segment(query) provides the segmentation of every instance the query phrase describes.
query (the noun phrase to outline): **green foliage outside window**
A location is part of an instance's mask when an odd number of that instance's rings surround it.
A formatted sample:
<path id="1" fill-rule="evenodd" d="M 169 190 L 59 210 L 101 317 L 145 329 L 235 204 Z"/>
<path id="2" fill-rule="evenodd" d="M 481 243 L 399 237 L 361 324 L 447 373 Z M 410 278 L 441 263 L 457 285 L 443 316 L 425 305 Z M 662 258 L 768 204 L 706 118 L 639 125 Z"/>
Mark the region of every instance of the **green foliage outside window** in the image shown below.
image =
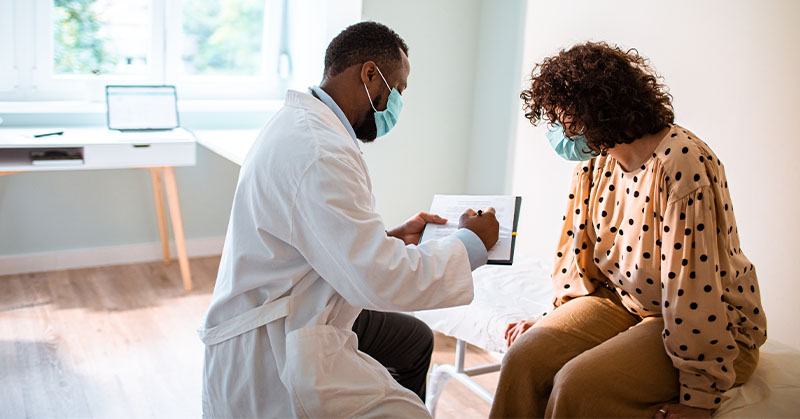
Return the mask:
<path id="1" fill-rule="evenodd" d="M 62 74 L 96 74 L 110 72 L 116 65 L 119 59 L 108 48 L 107 41 L 100 36 L 100 30 L 101 24 L 98 20 L 97 13 L 92 7 L 96 0 L 55 0 L 53 9 L 54 23 L 54 72 Z"/>
<path id="2" fill-rule="evenodd" d="M 183 2 L 183 20 L 184 44 L 183 57 L 186 73 L 191 74 L 255 75 L 260 73 L 262 36 L 265 0 L 193 0 Z"/>

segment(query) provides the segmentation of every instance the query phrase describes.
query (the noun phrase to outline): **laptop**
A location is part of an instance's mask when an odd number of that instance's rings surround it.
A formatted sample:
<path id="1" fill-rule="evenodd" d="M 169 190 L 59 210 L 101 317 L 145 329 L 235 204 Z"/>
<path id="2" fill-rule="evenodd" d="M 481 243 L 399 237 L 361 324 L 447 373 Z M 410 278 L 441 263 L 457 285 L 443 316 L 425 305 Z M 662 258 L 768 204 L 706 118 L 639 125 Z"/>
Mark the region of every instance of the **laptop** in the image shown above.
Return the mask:
<path id="1" fill-rule="evenodd" d="M 106 89 L 107 117 L 107 125 L 109 130 L 130 131 L 171 130 L 180 127 L 177 107 L 177 96 L 175 86 L 163 85 L 156 86 L 116 85 L 108 85 Z"/>

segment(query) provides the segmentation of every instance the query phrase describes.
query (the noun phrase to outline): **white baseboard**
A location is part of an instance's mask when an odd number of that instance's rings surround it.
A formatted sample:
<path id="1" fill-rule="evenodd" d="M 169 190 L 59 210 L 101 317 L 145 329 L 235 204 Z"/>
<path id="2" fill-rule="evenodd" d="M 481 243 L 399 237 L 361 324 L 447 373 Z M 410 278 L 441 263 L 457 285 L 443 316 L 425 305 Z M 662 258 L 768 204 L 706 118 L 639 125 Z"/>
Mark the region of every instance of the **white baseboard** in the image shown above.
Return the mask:
<path id="1" fill-rule="evenodd" d="M 0 275 L 73 269 L 111 265 L 138 263 L 158 261 L 162 260 L 162 250 L 160 242 L 112 246 L 95 248 L 73 249 L 61 251 L 11 255 L 0 255 Z M 187 239 L 187 252 L 189 257 L 198 257 L 220 255 L 223 247 L 224 237 Z M 171 259 L 178 260 L 174 242 L 170 242 Z"/>

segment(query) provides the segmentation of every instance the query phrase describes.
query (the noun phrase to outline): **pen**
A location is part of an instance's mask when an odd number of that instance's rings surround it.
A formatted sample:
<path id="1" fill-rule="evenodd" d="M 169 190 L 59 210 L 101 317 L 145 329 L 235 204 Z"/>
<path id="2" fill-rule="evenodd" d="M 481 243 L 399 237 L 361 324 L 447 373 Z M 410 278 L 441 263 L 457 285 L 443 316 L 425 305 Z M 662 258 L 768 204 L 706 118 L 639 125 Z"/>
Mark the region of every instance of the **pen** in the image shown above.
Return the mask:
<path id="1" fill-rule="evenodd" d="M 43 137 L 57 135 L 63 135 L 64 133 L 63 131 L 60 131 L 56 132 L 40 134 L 37 134 L 32 137 L 37 138 Z"/>
<path id="2" fill-rule="evenodd" d="M 478 216 L 481 216 L 483 212 L 482 210 L 478 210 L 477 213 Z"/>

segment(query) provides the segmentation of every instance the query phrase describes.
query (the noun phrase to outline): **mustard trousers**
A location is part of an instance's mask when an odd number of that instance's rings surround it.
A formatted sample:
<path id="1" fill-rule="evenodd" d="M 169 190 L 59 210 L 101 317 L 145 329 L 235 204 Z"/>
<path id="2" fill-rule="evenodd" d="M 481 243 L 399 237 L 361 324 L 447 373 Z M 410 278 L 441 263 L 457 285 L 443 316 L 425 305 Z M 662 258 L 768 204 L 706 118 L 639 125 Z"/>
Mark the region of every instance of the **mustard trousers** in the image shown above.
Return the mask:
<path id="1" fill-rule="evenodd" d="M 663 404 L 679 401 L 679 374 L 666 353 L 661 335 L 664 327 L 662 317 L 650 317 L 643 319 L 628 312 L 614 292 L 601 286 L 594 294 L 571 300 L 541 319 L 514 342 L 503 359 L 499 381 L 490 415 L 491 418 L 549 417 L 653 417 Z M 758 351 L 739 345 L 740 354 L 734 363 L 737 385 L 741 385 L 754 371 L 758 361 Z"/>

